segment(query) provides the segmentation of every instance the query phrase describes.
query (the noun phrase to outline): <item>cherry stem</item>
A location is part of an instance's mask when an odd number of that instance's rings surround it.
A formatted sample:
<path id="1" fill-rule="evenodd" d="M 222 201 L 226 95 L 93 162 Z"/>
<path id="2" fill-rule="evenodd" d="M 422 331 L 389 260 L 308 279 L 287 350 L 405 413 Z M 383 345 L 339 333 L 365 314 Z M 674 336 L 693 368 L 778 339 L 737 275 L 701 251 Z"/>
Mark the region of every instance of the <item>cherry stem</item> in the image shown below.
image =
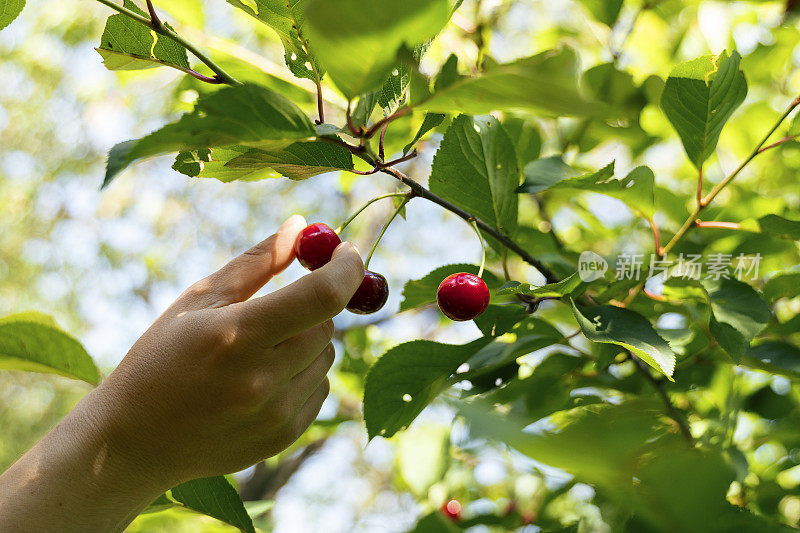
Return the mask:
<path id="1" fill-rule="evenodd" d="M 481 244 L 482 258 L 477 277 L 482 278 L 485 266 L 486 258 L 486 252 L 485 243 L 479 229 L 475 217 L 469 221 L 470 225 L 475 231 Z"/>
<path id="2" fill-rule="evenodd" d="M 383 199 L 395 197 L 405 196 L 409 196 L 409 192 L 396 192 L 394 193 L 384 194 L 371 199 L 364 204 L 346 220 L 342 224 L 340 227 L 336 229 L 336 233 L 339 234 L 358 216 L 371 205 Z"/>
<path id="3" fill-rule="evenodd" d="M 191 43 L 179 35 L 164 24 L 156 17 L 156 22 L 150 18 L 141 15 L 116 3 L 111 0 L 96 0 L 104 5 L 126 16 L 143 24 L 159 34 L 167 37 L 177 42 L 208 67 L 216 75 L 213 77 L 204 76 L 190 69 L 180 68 L 178 69 L 202 81 L 218 84 L 226 84 L 235 86 L 242 85 L 242 83 L 229 74 Z M 148 9 L 150 9 L 152 3 L 148 2 Z M 151 16 L 155 13 L 154 7 Z"/>
<path id="4" fill-rule="evenodd" d="M 383 227 L 372 247 L 365 261 L 364 266 L 366 270 L 368 270 L 370 262 L 375 251 L 376 251 L 377 247 L 388 228 L 412 197 L 412 194 L 406 194 L 406 197 L 401 202 L 395 210 L 392 215 Z"/>

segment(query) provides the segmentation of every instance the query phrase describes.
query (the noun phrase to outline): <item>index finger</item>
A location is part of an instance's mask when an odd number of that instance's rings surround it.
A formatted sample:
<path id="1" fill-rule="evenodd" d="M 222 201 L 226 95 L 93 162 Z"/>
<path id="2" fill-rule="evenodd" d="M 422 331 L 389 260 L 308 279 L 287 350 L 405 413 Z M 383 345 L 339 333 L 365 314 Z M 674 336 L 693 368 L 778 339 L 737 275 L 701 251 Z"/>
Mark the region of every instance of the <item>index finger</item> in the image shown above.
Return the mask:
<path id="1" fill-rule="evenodd" d="M 274 345 L 332 318 L 343 310 L 364 279 L 364 265 L 359 253 L 351 243 L 342 243 L 336 249 L 329 263 L 287 286 L 268 295 L 231 306 L 231 310 L 238 314 L 238 319 L 243 328 L 259 330 L 259 336 L 266 338 Z"/>

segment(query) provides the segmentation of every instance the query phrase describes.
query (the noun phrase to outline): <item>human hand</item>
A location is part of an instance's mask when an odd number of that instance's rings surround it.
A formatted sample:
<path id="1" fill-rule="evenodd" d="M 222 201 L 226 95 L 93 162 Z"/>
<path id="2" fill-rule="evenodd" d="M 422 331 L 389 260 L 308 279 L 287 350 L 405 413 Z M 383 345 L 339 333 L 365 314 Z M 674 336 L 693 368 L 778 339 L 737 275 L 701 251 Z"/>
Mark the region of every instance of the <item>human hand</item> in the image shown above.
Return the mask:
<path id="1" fill-rule="evenodd" d="M 164 489 L 189 479 L 238 471 L 285 449 L 299 437 L 315 419 L 330 389 L 326 374 L 334 360 L 332 317 L 343 309 L 364 278 L 363 263 L 356 249 L 347 242 L 337 248 L 330 263 L 288 286 L 262 297 L 248 300 L 260 288 L 292 262 L 295 237 L 307 225 L 301 216 L 293 216 L 273 235 L 210 276 L 192 285 L 138 340 L 116 370 L 78 407 L 110 444 L 112 450 L 140 468 Z"/>

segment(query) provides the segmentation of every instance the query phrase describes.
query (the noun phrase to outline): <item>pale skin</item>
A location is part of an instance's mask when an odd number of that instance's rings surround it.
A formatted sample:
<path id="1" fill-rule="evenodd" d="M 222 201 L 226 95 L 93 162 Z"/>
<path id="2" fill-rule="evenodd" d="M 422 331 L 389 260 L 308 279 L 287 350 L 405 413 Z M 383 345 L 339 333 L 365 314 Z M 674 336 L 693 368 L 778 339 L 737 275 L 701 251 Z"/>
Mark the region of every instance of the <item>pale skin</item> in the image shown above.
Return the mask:
<path id="1" fill-rule="evenodd" d="M 141 337 L 112 374 L 0 478 L 0 531 L 22 532 L 58 531 L 62 532 L 121 531 L 151 502 L 168 489 L 187 480 L 239 471 L 292 445 L 313 422 L 330 390 L 326 374 L 334 361 L 332 317 L 341 312 L 364 278 L 364 267 L 358 251 L 349 243 L 340 244 L 329 264 L 266 296 L 251 298 L 257 291 L 292 262 L 295 237 L 307 225 L 301 216 L 293 216 L 272 236 L 184 292 Z"/>

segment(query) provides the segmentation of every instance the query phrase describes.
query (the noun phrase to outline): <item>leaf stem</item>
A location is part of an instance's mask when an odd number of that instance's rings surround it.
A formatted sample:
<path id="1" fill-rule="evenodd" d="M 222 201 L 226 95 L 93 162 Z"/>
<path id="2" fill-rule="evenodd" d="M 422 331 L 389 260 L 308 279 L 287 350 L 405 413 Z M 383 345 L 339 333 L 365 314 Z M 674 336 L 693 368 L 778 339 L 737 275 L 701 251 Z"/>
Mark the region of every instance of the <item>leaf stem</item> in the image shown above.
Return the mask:
<path id="1" fill-rule="evenodd" d="M 395 210 L 392 215 L 383 227 L 372 247 L 365 261 L 364 266 L 368 270 L 371 259 L 374 253 L 388 228 L 412 197 L 412 194 L 406 194 L 404 198 Z"/>
<path id="2" fill-rule="evenodd" d="M 167 37 L 177 42 L 190 52 L 199 60 L 211 69 L 215 76 L 211 78 L 206 77 L 194 72 L 187 72 L 186 69 L 178 69 L 192 75 L 197 78 L 210 83 L 219 83 L 231 85 L 242 85 L 242 84 L 204 54 L 195 46 L 179 35 L 164 24 L 157 17 L 153 20 L 138 14 L 110 0 L 97 0 L 97 1 L 118 12 L 143 24 L 159 34 Z M 148 0 L 148 9 L 151 9 L 152 5 Z M 155 14 L 154 7 L 152 13 Z"/>
<path id="3" fill-rule="evenodd" d="M 371 199 L 364 204 L 355 212 L 347 219 L 344 221 L 340 227 L 336 229 L 336 233 L 339 234 L 358 216 L 371 205 L 383 199 L 394 197 L 409 196 L 409 192 L 396 192 L 394 193 L 384 194 Z"/>
<path id="4" fill-rule="evenodd" d="M 734 171 L 712 189 L 699 203 L 680 228 L 664 248 L 664 255 L 668 254 L 691 228 L 695 226 L 699 215 L 707 205 L 711 203 L 723 189 L 735 179 L 753 159 L 765 150 L 773 146 L 764 146 L 769 139 L 792 112 L 794 109 L 800 105 L 800 97 L 793 100 L 787 108 L 780 116 L 776 122 L 749 155 Z"/>

